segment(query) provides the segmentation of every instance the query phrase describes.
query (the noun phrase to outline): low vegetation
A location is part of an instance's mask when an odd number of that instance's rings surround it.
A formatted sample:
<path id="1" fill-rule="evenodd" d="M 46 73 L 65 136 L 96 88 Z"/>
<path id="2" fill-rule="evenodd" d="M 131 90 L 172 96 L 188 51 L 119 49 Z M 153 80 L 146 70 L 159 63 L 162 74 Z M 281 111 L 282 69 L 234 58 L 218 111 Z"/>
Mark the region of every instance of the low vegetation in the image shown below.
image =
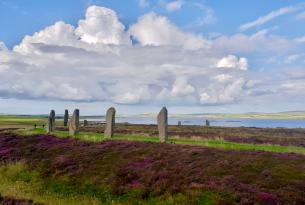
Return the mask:
<path id="1" fill-rule="evenodd" d="M 171 138 L 169 142 L 171 144 L 176 144 L 195 145 L 215 148 L 233 150 L 242 150 L 249 151 L 253 150 L 262 151 L 266 151 L 282 153 L 292 153 L 305 154 L 305 148 L 301 147 L 293 146 L 284 146 L 269 144 L 258 144 L 242 143 L 238 143 L 222 140 L 224 139 L 205 139 L 175 138 Z M 150 136 L 116 134 L 111 140 L 121 140 L 136 141 L 155 142 L 159 142 L 159 138 Z M 98 142 L 106 140 L 103 136 L 103 134 L 96 133 L 92 132 L 82 132 L 76 136 L 77 139 L 88 141 Z M 45 134 L 45 130 L 40 128 L 25 130 L 19 130 L 15 132 L 22 135 Z M 55 136 L 64 138 L 69 137 L 69 133 L 66 131 L 57 131 L 53 133 Z"/>
<path id="2" fill-rule="evenodd" d="M 116 140 L 107 140 L 100 142 L 92 142 L 69 138 L 60 138 L 43 134 L 24 136 L 17 135 L 10 132 L 2 132 L 0 138 L 0 161 L 2 165 L 0 169 L 0 191 L 2 195 L 32 200 L 36 203 L 49 204 L 272 204 L 304 204 L 305 176 L 305 155 L 290 154 L 255 151 L 245 151 L 214 149 L 197 146 Z"/>
<path id="3" fill-rule="evenodd" d="M 5 116 L 0 122 L 0 204 L 32 205 L 53 204 L 86 205 L 115 204 L 180 204 L 224 205 L 229 204 L 257 204 L 268 205 L 291 204 L 298 205 L 305 204 L 305 137 L 305 129 L 283 129 L 233 128 L 190 126 L 169 126 L 170 139 L 168 143 L 159 143 L 156 125 L 142 125 L 118 124 L 115 129 L 115 137 L 110 140 L 103 137 L 103 125 L 90 125 L 86 127 L 81 127 L 80 134 L 73 138 L 68 136 L 68 129 L 61 126 L 61 122 L 57 123 L 57 131 L 48 136 L 42 126 L 46 123 L 45 117 L 33 117 Z"/>

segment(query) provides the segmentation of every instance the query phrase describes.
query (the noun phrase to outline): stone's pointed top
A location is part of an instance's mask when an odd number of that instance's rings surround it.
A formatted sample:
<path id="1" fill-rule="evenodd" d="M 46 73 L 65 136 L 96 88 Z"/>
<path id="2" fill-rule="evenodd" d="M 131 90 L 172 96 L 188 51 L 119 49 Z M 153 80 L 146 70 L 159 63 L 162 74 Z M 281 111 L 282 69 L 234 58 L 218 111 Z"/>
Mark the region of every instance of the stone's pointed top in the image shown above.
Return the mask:
<path id="1" fill-rule="evenodd" d="M 167 108 L 165 106 L 163 107 L 162 108 L 160 112 L 167 112 Z"/>
<path id="2" fill-rule="evenodd" d="M 50 113 L 50 115 L 55 116 L 55 110 L 51 110 Z"/>
<path id="3" fill-rule="evenodd" d="M 109 110 L 113 111 L 116 111 L 114 107 L 110 107 L 107 111 L 111 111 Z"/>

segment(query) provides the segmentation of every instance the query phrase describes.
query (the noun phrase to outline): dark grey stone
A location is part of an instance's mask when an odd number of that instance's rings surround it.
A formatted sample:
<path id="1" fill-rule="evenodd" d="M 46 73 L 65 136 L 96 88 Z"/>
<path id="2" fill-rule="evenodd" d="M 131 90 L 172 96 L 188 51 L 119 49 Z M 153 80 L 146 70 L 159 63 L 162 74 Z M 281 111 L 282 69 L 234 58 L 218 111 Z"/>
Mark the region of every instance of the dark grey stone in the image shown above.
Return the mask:
<path id="1" fill-rule="evenodd" d="M 78 134 L 79 132 L 79 110 L 77 109 L 75 109 L 71 118 L 68 124 L 69 124 L 69 134 L 70 136 L 74 136 Z"/>
<path id="2" fill-rule="evenodd" d="M 168 113 L 166 107 L 163 107 L 159 113 L 157 117 L 158 129 L 159 134 L 159 138 L 161 142 L 166 142 L 168 139 Z"/>
<path id="3" fill-rule="evenodd" d="M 206 120 L 206 125 L 207 127 L 210 126 L 210 121 L 208 120 Z"/>
<path id="4" fill-rule="evenodd" d="M 53 110 L 51 110 L 49 116 L 48 115 L 48 120 L 46 129 L 47 133 L 50 133 L 55 131 L 55 111 Z"/>
<path id="5" fill-rule="evenodd" d="M 181 126 L 182 125 L 181 121 L 178 121 L 178 126 Z"/>
<path id="6" fill-rule="evenodd" d="M 115 119 L 115 108 L 112 107 L 108 109 L 106 115 L 106 127 L 104 133 L 104 137 L 106 138 L 110 138 L 112 137 L 114 133 Z"/>
<path id="7" fill-rule="evenodd" d="M 66 127 L 68 125 L 69 113 L 67 109 L 66 108 L 64 115 L 64 126 Z"/>
<path id="8" fill-rule="evenodd" d="M 88 126 L 88 121 L 86 120 L 85 119 L 83 125 L 84 127 Z"/>

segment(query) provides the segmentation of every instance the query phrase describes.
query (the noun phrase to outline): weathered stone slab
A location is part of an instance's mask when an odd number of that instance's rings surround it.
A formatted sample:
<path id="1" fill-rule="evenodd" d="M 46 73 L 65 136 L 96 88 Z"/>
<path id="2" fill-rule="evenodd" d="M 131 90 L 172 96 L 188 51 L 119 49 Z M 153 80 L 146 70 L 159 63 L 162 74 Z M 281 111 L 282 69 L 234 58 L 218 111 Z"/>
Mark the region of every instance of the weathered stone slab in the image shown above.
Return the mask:
<path id="1" fill-rule="evenodd" d="M 106 138 L 110 138 L 112 137 L 114 133 L 115 119 L 115 108 L 112 107 L 108 109 L 106 115 L 106 127 L 104 133 L 104 137 Z"/>
<path id="2" fill-rule="evenodd" d="M 64 115 L 64 126 L 66 127 L 68 125 L 69 113 L 67 109 L 66 108 Z"/>
<path id="3" fill-rule="evenodd" d="M 50 133 L 55 131 L 55 111 L 53 110 L 51 110 L 49 116 L 48 115 L 48 120 L 46 129 L 47 133 Z"/>
<path id="4" fill-rule="evenodd" d="M 181 126 L 182 125 L 181 121 L 178 121 L 178 126 Z"/>
<path id="5" fill-rule="evenodd" d="M 161 142 L 166 142 L 168 139 L 168 113 L 166 107 L 163 107 L 159 113 L 157 117 L 158 128 L 159 134 L 159 138 Z"/>
<path id="6" fill-rule="evenodd" d="M 70 136 L 74 136 L 78 134 L 79 132 L 79 110 L 77 109 L 75 109 L 71 118 L 70 119 L 69 124 L 68 122 L 69 126 L 69 134 Z"/>

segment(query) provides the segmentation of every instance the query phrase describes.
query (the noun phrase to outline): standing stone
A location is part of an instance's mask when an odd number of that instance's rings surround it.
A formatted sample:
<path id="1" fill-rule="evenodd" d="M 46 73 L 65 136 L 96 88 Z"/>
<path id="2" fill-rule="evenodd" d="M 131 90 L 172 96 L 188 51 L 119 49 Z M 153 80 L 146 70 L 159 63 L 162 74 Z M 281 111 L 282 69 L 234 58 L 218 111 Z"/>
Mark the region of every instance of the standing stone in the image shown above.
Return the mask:
<path id="1" fill-rule="evenodd" d="M 168 126 L 168 113 L 166 107 L 163 107 L 159 113 L 157 119 L 158 124 L 159 138 L 161 142 L 166 142 L 168 138 L 168 132 L 167 134 Z"/>
<path id="2" fill-rule="evenodd" d="M 115 108 L 112 107 L 108 109 L 106 115 L 106 127 L 104 133 L 104 137 L 107 138 L 111 138 L 113 135 L 115 123 Z"/>
<path id="3" fill-rule="evenodd" d="M 50 133 L 55 131 L 55 111 L 53 110 L 51 110 L 49 117 L 48 115 L 48 120 L 46 129 L 47 133 Z"/>
<path id="4" fill-rule="evenodd" d="M 84 127 L 88 126 L 88 121 L 86 120 L 85 119 L 83 125 Z"/>
<path id="5" fill-rule="evenodd" d="M 208 120 L 206 120 L 206 126 L 209 127 L 210 125 L 210 121 Z"/>
<path id="6" fill-rule="evenodd" d="M 182 125 L 181 121 L 178 121 L 178 126 L 181 126 Z"/>
<path id="7" fill-rule="evenodd" d="M 67 109 L 66 108 L 64 115 L 64 126 L 66 127 L 68 125 L 69 113 Z"/>
<path id="8" fill-rule="evenodd" d="M 78 134 L 79 132 L 79 110 L 77 109 L 75 109 L 71 118 L 69 122 L 69 134 L 70 136 L 74 136 Z"/>

